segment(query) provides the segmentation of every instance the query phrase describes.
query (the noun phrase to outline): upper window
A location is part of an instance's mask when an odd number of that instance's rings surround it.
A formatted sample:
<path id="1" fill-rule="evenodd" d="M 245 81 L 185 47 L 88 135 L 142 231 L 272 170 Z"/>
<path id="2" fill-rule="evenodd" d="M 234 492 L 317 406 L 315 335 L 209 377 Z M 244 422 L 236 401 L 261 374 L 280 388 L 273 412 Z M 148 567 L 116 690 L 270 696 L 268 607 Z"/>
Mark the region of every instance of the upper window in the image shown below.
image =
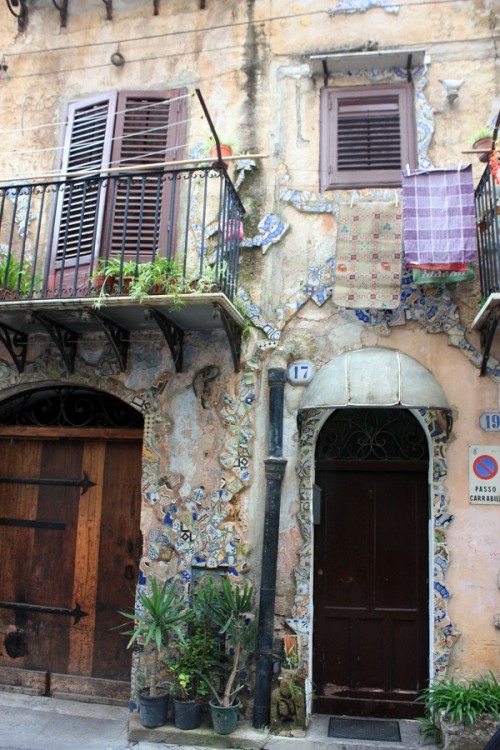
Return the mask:
<path id="1" fill-rule="evenodd" d="M 413 169 L 416 165 L 416 139 L 413 88 L 411 84 L 390 85 L 334 89 L 326 88 L 321 91 L 321 155 L 320 160 L 321 190 L 401 185 L 401 171 L 408 165 Z"/>
<path id="2" fill-rule="evenodd" d="M 60 283 L 58 276 L 62 273 L 65 285 L 73 286 L 72 267 L 77 266 L 80 284 L 99 256 L 122 256 L 126 258 L 152 260 L 158 248 L 164 246 L 168 233 L 172 244 L 172 209 L 176 201 L 175 185 L 157 169 L 158 164 L 175 161 L 182 157 L 186 131 L 186 90 L 108 92 L 93 98 L 68 104 L 61 164 L 63 173 L 69 177 L 75 174 L 75 181 L 69 181 L 65 187 L 63 197 L 58 203 L 51 269 L 56 283 Z M 106 176 L 108 168 L 115 175 L 135 174 L 136 179 L 92 179 L 93 175 Z"/>

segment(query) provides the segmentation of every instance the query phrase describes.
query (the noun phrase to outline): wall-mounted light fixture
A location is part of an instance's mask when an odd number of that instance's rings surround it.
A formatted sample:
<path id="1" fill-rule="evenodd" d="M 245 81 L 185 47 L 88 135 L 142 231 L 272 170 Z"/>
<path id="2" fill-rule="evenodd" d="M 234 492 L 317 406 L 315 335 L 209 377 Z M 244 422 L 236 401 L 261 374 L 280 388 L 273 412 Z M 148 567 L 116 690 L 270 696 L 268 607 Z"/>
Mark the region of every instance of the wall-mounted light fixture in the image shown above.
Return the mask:
<path id="1" fill-rule="evenodd" d="M 8 65 L 4 54 L 0 52 L 0 75 L 2 75 L 6 73 L 8 69 Z"/>
<path id="2" fill-rule="evenodd" d="M 445 95 L 448 102 L 450 106 L 454 106 L 459 96 L 459 90 L 463 84 L 465 80 L 451 79 L 441 80 L 440 78 L 440 82 L 443 86 L 445 90 Z"/>

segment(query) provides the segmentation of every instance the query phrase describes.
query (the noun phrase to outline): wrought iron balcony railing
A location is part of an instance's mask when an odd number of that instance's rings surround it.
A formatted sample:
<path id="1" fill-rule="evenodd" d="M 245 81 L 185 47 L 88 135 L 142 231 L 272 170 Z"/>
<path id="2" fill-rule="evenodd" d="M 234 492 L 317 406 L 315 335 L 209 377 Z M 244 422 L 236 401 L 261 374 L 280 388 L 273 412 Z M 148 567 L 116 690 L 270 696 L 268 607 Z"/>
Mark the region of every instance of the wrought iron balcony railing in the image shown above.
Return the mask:
<path id="1" fill-rule="evenodd" d="M 500 211 L 500 188 L 495 181 L 488 164 L 477 187 L 475 193 L 477 232 L 478 255 L 482 297 L 486 298 L 491 294 L 500 291 L 500 244 L 499 223 Z"/>
<path id="2" fill-rule="evenodd" d="M 125 294 L 141 300 L 145 294 L 220 291 L 232 300 L 237 289 L 240 245 L 244 210 L 232 183 L 223 167 L 208 164 L 203 166 L 114 175 L 110 174 L 4 186 L 0 190 L 0 303 L 23 299 L 58 299 L 118 296 Z"/>

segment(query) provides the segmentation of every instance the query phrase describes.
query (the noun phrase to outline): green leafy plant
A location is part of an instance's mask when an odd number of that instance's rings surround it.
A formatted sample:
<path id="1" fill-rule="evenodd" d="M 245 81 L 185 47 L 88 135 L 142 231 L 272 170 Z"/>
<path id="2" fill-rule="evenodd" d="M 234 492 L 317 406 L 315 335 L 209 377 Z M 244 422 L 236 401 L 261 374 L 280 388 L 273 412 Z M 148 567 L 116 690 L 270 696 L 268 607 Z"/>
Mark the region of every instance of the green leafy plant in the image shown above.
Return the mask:
<path id="1" fill-rule="evenodd" d="M 424 716 L 426 717 L 421 717 L 417 720 L 421 723 L 420 731 L 420 735 L 424 743 L 427 739 L 432 739 L 434 743 L 438 745 L 442 743 L 442 735 L 441 731 L 439 727 L 435 722 L 432 716 Z"/>
<path id="2" fill-rule="evenodd" d="M 179 299 L 179 295 L 184 291 L 185 287 L 183 276 L 183 270 L 181 264 L 173 258 L 164 258 L 157 255 L 154 261 L 147 262 L 138 264 L 137 269 L 136 276 L 130 287 L 130 297 L 142 303 L 146 296 L 152 293 L 160 293 L 172 295 L 174 298 L 171 305 L 173 309 L 179 309 L 182 305 L 182 300 Z"/>
<path id="3" fill-rule="evenodd" d="M 254 588 L 247 583 L 244 587 L 231 583 L 227 577 L 218 580 L 210 579 L 200 582 L 195 593 L 195 608 L 205 616 L 220 639 L 220 648 L 214 673 L 219 679 L 218 684 L 211 679 L 204 678 L 218 705 L 229 707 L 234 703 L 235 697 L 244 686 L 241 682 L 241 673 L 251 658 L 255 645 L 255 622 L 251 614 L 254 602 Z"/>
<path id="4" fill-rule="evenodd" d="M 425 707 L 426 721 L 436 722 L 437 717 L 441 716 L 453 723 L 468 725 L 474 723 L 482 714 L 490 714 L 496 718 L 500 718 L 500 685 L 491 671 L 488 676 L 465 680 L 456 680 L 452 678 L 445 678 L 430 685 L 427 689 L 423 691 L 419 699 L 423 702 Z"/>
<path id="5" fill-rule="evenodd" d="M 0 257 L 0 289 L 14 293 L 18 292 L 20 297 L 26 297 L 38 292 L 41 286 L 41 278 L 35 274 L 33 267 L 30 261 L 26 260 L 22 263 L 18 261 L 12 256 L 1 252 Z"/>
<path id="6" fill-rule="evenodd" d="M 493 130 L 489 127 L 485 126 L 482 127 L 472 135 L 470 139 L 470 143 L 472 146 L 478 141 L 485 138 L 493 138 Z"/>
<path id="7" fill-rule="evenodd" d="M 215 642 L 214 635 L 205 617 L 190 610 L 187 620 L 188 626 L 187 633 L 178 643 L 176 648 L 171 656 L 171 665 L 169 669 L 169 680 L 173 691 L 180 700 L 192 701 L 208 694 L 208 681 L 213 671 L 215 662 Z"/>
<path id="8" fill-rule="evenodd" d="M 138 589 L 137 594 L 137 609 L 133 612 L 119 611 L 122 616 L 134 624 L 122 632 L 131 637 L 127 645 L 128 649 L 137 642 L 141 644 L 144 649 L 151 645 L 152 655 L 149 676 L 149 695 L 154 696 L 158 695 L 157 687 L 157 679 L 160 655 L 167 649 L 169 636 L 172 631 L 182 638 L 180 623 L 187 617 L 187 610 L 177 591 L 175 579 L 170 583 L 166 581 L 161 583 L 155 578 L 151 578 L 151 593 Z M 127 627 L 129 622 L 118 627 L 123 628 Z"/>
<path id="9" fill-rule="evenodd" d="M 247 341 L 251 334 L 253 329 L 253 325 L 247 308 L 240 298 L 236 296 L 232 302 L 236 309 L 244 319 L 244 325 L 242 329 L 242 340 Z"/>

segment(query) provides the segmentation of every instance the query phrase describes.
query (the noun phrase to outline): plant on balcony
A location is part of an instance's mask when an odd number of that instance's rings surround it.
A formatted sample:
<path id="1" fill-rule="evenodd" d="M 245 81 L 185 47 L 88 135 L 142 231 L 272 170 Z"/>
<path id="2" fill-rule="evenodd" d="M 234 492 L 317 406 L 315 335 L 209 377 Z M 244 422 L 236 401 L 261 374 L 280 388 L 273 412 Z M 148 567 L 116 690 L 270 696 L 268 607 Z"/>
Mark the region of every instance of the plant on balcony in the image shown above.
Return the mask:
<path id="1" fill-rule="evenodd" d="M 138 264 L 136 276 L 130 287 L 130 298 L 142 302 L 149 294 L 167 294 L 173 297 L 171 304 L 171 309 L 180 309 L 184 303 L 179 296 L 186 288 L 181 264 L 173 258 L 165 258 L 159 256 L 153 261 Z"/>
<path id="2" fill-rule="evenodd" d="M 493 144 L 489 159 L 490 172 L 494 179 L 496 183 L 500 185 L 500 143 L 498 138 Z"/>
<path id="3" fill-rule="evenodd" d="M 490 152 L 492 148 L 492 142 L 493 132 L 491 128 L 487 127 L 482 127 L 471 137 L 470 141 L 473 149 L 478 152 L 479 161 L 484 163 L 488 162 Z"/>
<path id="4" fill-rule="evenodd" d="M 41 286 L 41 278 L 34 273 L 34 270 L 31 262 L 26 260 L 22 263 L 16 260 L 12 256 L 1 253 L 0 256 L 0 294 L 3 299 L 12 298 L 18 296 L 22 298 L 36 295 Z"/>
<path id="5" fill-rule="evenodd" d="M 231 136 L 219 134 L 220 151 L 222 158 L 232 156 L 237 147 L 236 144 L 236 140 Z M 211 157 L 218 160 L 218 155 L 216 142 L 212 134 L 210 134 L 207 139 L 206 144 L 204 144 L 204 150 L 208 152 Z M 222 161 L 227 169 L 228 163 Z"/>

